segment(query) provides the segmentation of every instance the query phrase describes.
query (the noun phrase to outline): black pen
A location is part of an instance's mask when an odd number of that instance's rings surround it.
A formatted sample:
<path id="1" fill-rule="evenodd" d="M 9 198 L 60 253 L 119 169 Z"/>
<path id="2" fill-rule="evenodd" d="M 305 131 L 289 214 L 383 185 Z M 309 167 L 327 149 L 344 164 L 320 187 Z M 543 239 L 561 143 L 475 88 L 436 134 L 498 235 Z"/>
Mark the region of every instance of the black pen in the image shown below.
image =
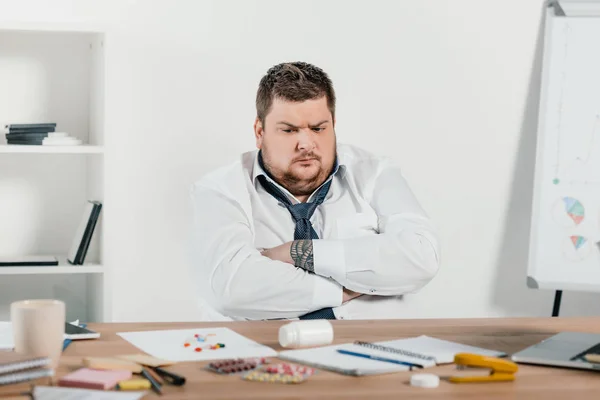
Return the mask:
<path id="1" fill-rule="evenodd" d="M 151 368 L 167 382 L 173 385 L 177 386 L 181 386 L 185 384 L 186 380 L 186 378 L 184 377 L 158 367 Z"/>
<path id="2" fill-rule="evenodd" d="M 144 377 L 149 381 L 150 381 L 152 388 L 157 394 L 161 395 L 161 387 L 159 383 L 154 379 L 146 369 L 142 367 L 142 371 L 141 372 Z"/>

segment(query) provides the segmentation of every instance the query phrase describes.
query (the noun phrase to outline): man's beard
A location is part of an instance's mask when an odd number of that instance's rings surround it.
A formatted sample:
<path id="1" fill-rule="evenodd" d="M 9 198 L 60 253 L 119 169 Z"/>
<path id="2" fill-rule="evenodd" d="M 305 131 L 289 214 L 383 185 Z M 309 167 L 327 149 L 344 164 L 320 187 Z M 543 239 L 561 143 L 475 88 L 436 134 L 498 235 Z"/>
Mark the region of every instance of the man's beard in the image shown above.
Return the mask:
<path id="1" fill-rule="evenodd" d="M 281 178 L 283 186 L 287 188 L 293 194 L 303 196 L 310 195 L 320 184 L 324 179 L 323 175 L 322 164 L 320 164 L 321 168 L 318 169 L 314 176 L 309 179 L 301 179 L 292 172 L 291 168 L 284 172 Z M 312 156 L 308 153 L 299 158 L 309 158 Z M 320 157 L 316 160 L 321 163 Z"/>
<path id="2" fill-rule="evenodd" d="M 312 194 L 327 177 L 331 171 L 325 171 L 321 162 L 321 158 L 310 152 L 303 153 L 292 160 L 287 170 L 283 171 L 275 171 L 270 168 L 271 162 L 270 164 L 269 152 L 266 146 L 263 145 L 263 152 L 262 150 L 263 161 L 268 173 L 281 185 L 286 188 L 289 192 L 296 196 L 306 196 Z M 291 167 L 297 160 L 312 158 L 316 160 L 320 163 L 320 167 L 314 175 L 308 179 L 304 179 L 293 173 Z"/>

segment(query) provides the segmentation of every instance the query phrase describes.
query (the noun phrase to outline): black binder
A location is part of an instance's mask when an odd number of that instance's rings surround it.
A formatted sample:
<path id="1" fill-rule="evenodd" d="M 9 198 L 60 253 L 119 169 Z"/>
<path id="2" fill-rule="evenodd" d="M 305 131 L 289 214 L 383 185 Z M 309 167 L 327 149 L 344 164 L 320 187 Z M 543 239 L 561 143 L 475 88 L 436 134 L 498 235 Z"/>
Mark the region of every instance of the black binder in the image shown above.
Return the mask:
<path id="1" fill-rule="evenodd" d="M 84 262 L 94 230 L 102 208 L 102 204 L 97 201 L 87 201 L 83 216 L 77 231 L 67 258 L 67 260 L 70 264 L 77 265 L 82 265 Z"/>

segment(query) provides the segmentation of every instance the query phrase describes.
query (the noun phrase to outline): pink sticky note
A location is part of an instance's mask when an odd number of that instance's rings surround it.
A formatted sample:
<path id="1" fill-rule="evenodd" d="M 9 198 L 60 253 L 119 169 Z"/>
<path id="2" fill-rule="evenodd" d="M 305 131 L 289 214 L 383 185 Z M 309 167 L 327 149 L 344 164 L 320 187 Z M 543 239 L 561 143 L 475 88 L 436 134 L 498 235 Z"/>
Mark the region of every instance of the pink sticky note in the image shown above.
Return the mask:
<path id="1" fill-rule="evenodd" d="M 61 378 L 59 381 L 59 386 L 70 387 L 105 390 L 114 388 L 119 381 L 131 379 L 132 375 L 132 371 L 118 370 L 97 370 L 86 368 L 82 368 Z"/>

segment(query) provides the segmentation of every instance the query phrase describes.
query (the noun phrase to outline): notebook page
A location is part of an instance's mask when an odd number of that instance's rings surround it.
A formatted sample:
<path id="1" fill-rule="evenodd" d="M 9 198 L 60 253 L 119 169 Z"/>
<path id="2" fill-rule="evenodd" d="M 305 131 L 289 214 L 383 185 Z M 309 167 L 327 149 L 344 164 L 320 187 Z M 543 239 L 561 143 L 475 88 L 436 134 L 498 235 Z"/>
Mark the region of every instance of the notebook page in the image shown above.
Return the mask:
<path id="1" fill-rule="evenodd" d="M 332 371 L 350 375 L 369 375 L 389 373 L 409 370 L 408 366 L 401 365 L 338 353 L 336 349 L 343 349 L 352 351 L 365 353 L 364 349 L 359 346 L 348 344 L 337 345 L 314 348 L 283 351 L 279 353 L 278 358 Z"/>
<path id="2" fill-rule="evenodd" d="M 454 362 L 454 356 L 458 353 L 470 353 L 493 357 L 501 357 L 506 355 L 506 353 L 462 344 L 422 335 L 418 337 L 405 339 L 394 340 L 376 343 L 395 348 L 401 349 L 429 356 L 433 356 L 438 364 L 450 363 Z"/>
<path id="3" fill-rule="evenodd" d="M 411 363 L 423 368 L 431 367 L 435 366 L 437 360 L 433 357 L 409 350 L 404 347 L 400 348 L 383 344 L 383 342 L 372 343 L 359 341 L 353 344 L 343 346 L 344 349 L 359 353 L 366 354 L 377 357 Z"/>

